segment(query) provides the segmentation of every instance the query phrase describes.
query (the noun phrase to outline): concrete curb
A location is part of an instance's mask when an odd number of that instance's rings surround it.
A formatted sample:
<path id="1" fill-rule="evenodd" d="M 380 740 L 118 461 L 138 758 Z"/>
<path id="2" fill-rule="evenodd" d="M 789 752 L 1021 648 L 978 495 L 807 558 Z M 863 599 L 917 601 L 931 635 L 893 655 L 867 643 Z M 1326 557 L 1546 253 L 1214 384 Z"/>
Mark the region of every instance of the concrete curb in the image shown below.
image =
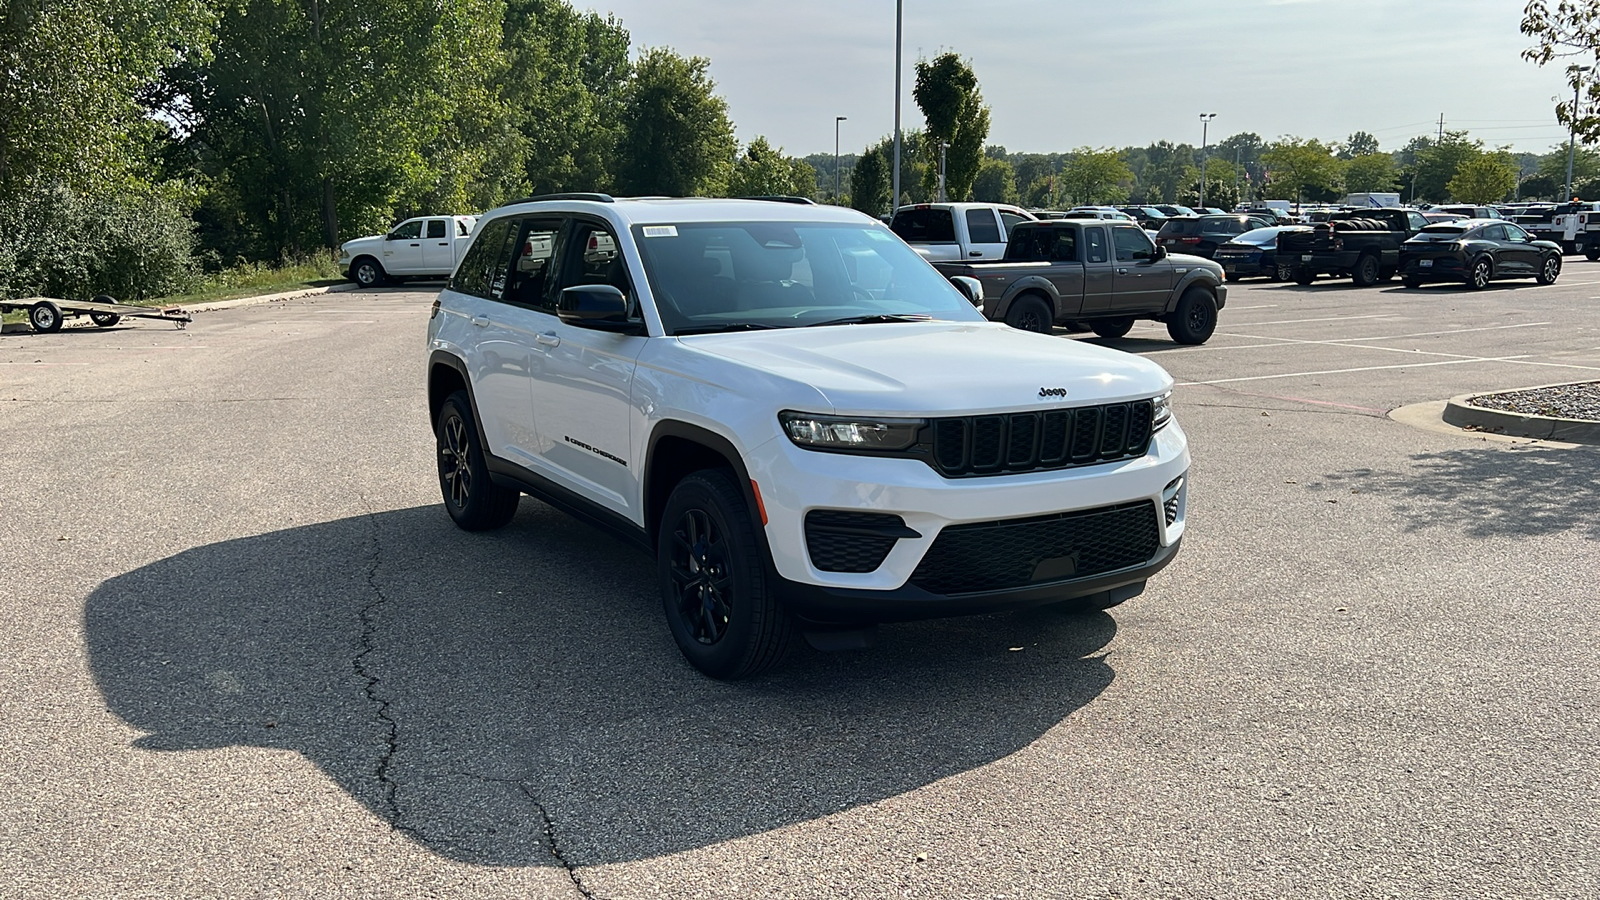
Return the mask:
<path id="1" fill-rule="evenodd" d="M 1474 406 L 1469 401 L 1482 394 L 1464 394 L 1448 399 L 1442 417 L 1445 422 L 1456 426 L 1538 439 L 1590 444 L 1600 444 L 1600 421 L 1570 419 L 1522 414 Z M 1558 385 L 1542 385 L 1549 388 Z"/>

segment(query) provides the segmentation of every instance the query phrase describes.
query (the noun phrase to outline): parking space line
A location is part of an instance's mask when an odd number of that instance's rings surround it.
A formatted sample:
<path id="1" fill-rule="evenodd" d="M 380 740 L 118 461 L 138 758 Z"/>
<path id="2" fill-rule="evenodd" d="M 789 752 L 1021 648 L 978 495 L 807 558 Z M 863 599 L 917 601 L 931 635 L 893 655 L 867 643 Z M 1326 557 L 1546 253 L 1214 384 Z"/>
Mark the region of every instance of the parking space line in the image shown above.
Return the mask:
<path id="1" fill-rule="evenodd" d="M 1311 323 L 1334 321 L 1344 321 L 1372 319 L 1406 318 L 1398 314 L 1373 314 L 1361 316 L 1340 316 L 1305 319 L 1239 323 L 1247 327 L 1252 327 L 1264 325 L 1273 325 Z"/>
<path id="2" fill-rule="evenodd" d="M 1427 332 L 1385 336 L 1341 339 L 1332 339 L 1316 342 L 1321 343 L 1337 344 L 1352 341 L 1366 341 L 1395 340 L 1426 336 L 1435 336 L 1521 328 L 1547 326 L 1555 323 L 1549 322 L 1536 322 L 1509 325 Z"/>
<path id="3" fill-rule="evenodd" d="M 1322 370 L 1220 379 L 1191 382 L 1181 382 L 1178 386 L 1210 385 L 1320 375 L 1353 373 L 1372 371 L 1430 367 L 1488 362 L 1510 362 L 1525 359 L 1525 355 L 1499 358 L 1468 358 L 1444 360 L 1433 362 L 1350 368 L 1334 370 Z"/>
<path id="4" fill-rule="evenodd" d="M 1279 304 L 1261 304 L 1259 305 L 1243 306 L 1225 307 L 1231 311 L 1252 309 L 1275 308 L 1279 306 Z"/>

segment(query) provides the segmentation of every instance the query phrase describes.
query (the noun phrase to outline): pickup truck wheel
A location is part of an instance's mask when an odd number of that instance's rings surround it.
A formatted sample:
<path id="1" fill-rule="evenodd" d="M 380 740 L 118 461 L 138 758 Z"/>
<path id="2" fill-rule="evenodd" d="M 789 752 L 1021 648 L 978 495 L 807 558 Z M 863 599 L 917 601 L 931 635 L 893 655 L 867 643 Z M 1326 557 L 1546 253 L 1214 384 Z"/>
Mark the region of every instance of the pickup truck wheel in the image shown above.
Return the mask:
<path id="1" fill-rule="evenodd" d="M 382 285 L 386 279 L 386 274 L 380 264 L 374 259 L 370 257 L 361 257 L 354 261 L 351 268 L 351 278 L 359 287 L 370 288 Z"/>
<path id="2" fill-rule="evenodd" d="M 1093 333 L 1102 338 L 1119 338 L 1125 336 L 1132 328 L 1135 320 L 1131 317 L 1095 320 L 1088 323 Z"/>
<path id="3" fill-rule="evenodd" d="M 1600 259 L 1600 244 L 1587 246 L 1584 251 L 1585 259 L 1592 262 Z"/>
<path id="4" fill-rule="evenodd" d="M 1406 277 L 1402 279 L 1402 286 L 1408 289 L 1417 289 L 1421 287 L 1423 283 L 1420 279 L 1412 277 Z"/>
<path id="5" fill-rule="evenodd" d="M 1281 282 L 1293 280 L 1294 276 L 1294 270 L 1292 266 L 1286 263 L 1277 263 L 1272 274 L 1272 280 Z"/>
<path id="6" fill-rule="evenodd" d="M 1196 286 L 1190 288 L 1184 293 L 1172 315 L 1168 318 L 1167 327 L 1171 338 L 1177 343 L 1194 345 L 1203 344 L 1211 337 L 1217 324 L 1218 312 L 1213 295 L 1204 288 Z"/>
<path id="7" fill-rule="evenodd" d="M 1365 287 L 1375 285 L 1379 278 L 1381 267 L 1378 258 L 1373 255 L 1365 255 L 1359 259 L 1352 273 L 1352 279 L 1355 285 Z"/>
<path id="8" fill-rule="evenodd" d="M 63 317 L 58 305 L 45 299 L 34 304 L 29 308 L 28 317 L 30 325 L 36 333 L 53 333 L 61 330 L 63 323 Z"/>
<path id="9" fill-rule="evenodd" d="M 437 460 L 441 490 L 446 508 L 457 526 L 467 531 L 493 530 L 508 524 L 514 516 L 520 499 L 520 491 L 500 487 L 491 480 L 471 411 L 471 402 L 465 391 L 456 391 L 447 398 L 441 407 L 436 424 Z"/>
<path id="10" fill-rule="evenodd" d="M 1012 327 L 1044 334 L 1052 334 L 1053 318 L 1049 304 L 1042 298 L 1030 294 L 1018 298 L 1010 305 L 1005 316 L 1005 322 Z"/>
<path id="11" fill-rule="evenodd" d="M 1550 256 L 1543 261 L 1536 277 L 1537 284 L 1546 285 L 1554 284 L 1559 276 L 1562 266 L 1562 259 L 1557 256 Z"/>
<path id="12" fill-rule="evenodd" d="M 1467 287 L 1474 290 L 1481 290 L 1487 287 L 1492 278 L 1492 267 L 1488 257 L 1480 257 L 1473 264 L 1466 281 Z"/>
<path id="13" fill-rule="evenodd" d="M 794 621 L 766 582 L 765 567 L 748 507 L 735 479 L 726 471 L 713 469 L 693 472 L 676 485 L 664 508 L 657 543 L 657 566 L 664 611 L 674 639 L 687 661 L 702 673 L 716 679 L 730 680 L 751 677 L 771 667 L 785 656 L 795 630 Z"/>
<path id="14" fill-rule="evenodd" d="M 1303 268 L 1295 268 L 1292 275 L 1292 279 L 1296 284 L 1304 286 L 1312 284 L 1315 278 L 1315 273 L 1309 269 Z"/>

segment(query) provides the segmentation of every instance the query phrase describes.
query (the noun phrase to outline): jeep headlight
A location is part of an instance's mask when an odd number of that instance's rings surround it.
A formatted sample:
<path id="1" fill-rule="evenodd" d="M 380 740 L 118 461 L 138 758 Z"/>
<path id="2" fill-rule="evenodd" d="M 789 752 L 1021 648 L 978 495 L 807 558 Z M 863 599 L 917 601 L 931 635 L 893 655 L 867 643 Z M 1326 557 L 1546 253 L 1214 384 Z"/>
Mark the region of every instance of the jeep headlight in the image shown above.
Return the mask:
<path id="1" fill-rule="evenodd" d="M 798 446 L 811 449 L 863 452 L 905 450 L 916 443 L 918 431 L 926 423 L 921 419 L 879 419 L 873 418 L 828 416 L 786 411 L 778 415 L 785 434 Z"/>
<path id="2" fill-rule="evenodd" d="M 1152 426 L 1152 432 L 1160 429 L 1171 421 L 1171 392 L 1170 390 L 1152 400 L 1153 411 Z"/>

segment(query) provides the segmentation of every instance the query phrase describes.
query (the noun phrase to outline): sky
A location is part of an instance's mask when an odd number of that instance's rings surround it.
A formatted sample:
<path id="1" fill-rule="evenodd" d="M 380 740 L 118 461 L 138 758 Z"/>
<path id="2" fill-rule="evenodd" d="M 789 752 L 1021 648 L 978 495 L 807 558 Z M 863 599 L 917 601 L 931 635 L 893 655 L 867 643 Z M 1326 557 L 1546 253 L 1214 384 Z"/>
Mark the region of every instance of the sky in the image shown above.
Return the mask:
<path id="1" fill-rule="evenodd" d="M 1467 130 L 1488 145 L 1542 153 L 1567 140 L 1554 117 L 1555 98 L 1568 92 L 1562 63 L 1540 68 L 1518 56 L 1530 43 L 1520 32 L 1521 0 L 904 0 L 902 128 L 919 127 L 923 119 L 911 96 L 915 62 L 951 49 L 970 60 L 992 114 L 989 142 L 1016 152 L 1055 152 L 1086 146 L 1142 146 L 1161 139 L 1200 144 L 1202 113 L 1217 113 L 1208 130 L 1211 141 L 1251 131 L 1270 141 L 1285 135 L 1340 141 L 1359 129 L 1376 135 L 1383 150 L 1397 149 L 1415 135 L 1436 133 L 1441 113 L 1447 130 Z M 683 54 L 708 57 L 718 91 L 728 102 L 741 142 L 762 134 L 792 155 L 833 152 L 836 115 L 843 152 L 858 150 L 893 132 L 895 1 L 884 0 L 574 0 L 574 5 L 618 15 L 637 47 L 666 45 Z"/>

